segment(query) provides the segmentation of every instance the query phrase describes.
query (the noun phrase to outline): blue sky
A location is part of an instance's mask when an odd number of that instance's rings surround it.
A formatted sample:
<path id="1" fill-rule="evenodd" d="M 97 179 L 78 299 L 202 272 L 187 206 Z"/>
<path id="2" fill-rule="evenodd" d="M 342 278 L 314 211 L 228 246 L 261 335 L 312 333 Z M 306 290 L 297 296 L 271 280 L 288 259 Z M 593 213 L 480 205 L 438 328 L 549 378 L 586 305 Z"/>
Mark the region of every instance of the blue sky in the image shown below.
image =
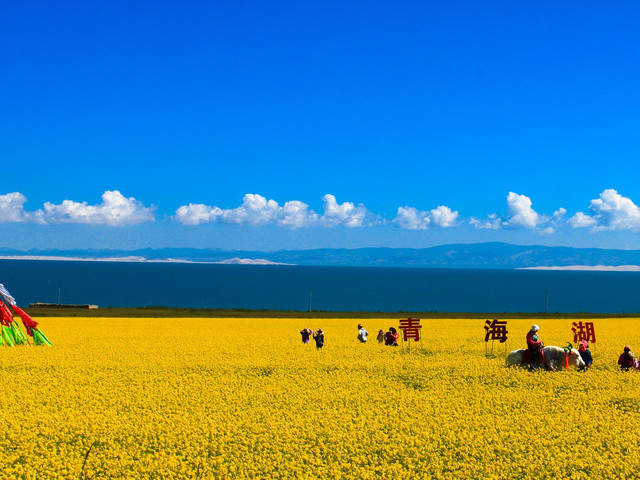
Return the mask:
<path id="1" fill-rule="evenodd" d="M 180 247 L 264 249 L 377 246 L 420 247 L 447 243 L 493 241 L 555 245 L 640 248 L 640 134 L 640 34 L 637 27 L 640 5 L 630 2 L 297 2 L 4 2 L 0 8 L 0 26 L 4 42 L 0 83 L 0 156 L 4 165 L 0 195 L 0 248 L 101 248 Z"/>

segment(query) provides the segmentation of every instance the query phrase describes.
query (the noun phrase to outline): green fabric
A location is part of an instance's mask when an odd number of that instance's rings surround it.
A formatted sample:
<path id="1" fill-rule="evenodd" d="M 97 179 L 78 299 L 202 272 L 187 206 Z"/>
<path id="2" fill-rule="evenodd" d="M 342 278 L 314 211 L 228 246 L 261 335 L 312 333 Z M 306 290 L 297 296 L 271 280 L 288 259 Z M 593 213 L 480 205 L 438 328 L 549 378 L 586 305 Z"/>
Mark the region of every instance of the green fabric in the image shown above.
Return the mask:
<path id="1" fill-rule="evenodd" d="M 10 327 L 13 335 L 14 341 L 16 345 L 24 344 L 28 344 L 26 336 L 19 326 L 16 322 L 13 322 Z"/>
<path id="2" fill-rule="evenodd" d="M 3 325 L 2 328 L 2 336 L 4 341 L 7 346 L 14 346 L 15 344 L 12 333 L 10 328 Z"/>
<path id="3" fill-rule="evenodd" d="M 35 345 L 40 346 L 48 345 L 52 345 L 52 344 L 46 336 L 36 328 L 33 332 L 33 337 Z"/>
<path id="4" fill-rule="evenodd" d="M 45 344 L 41 334 L 40 333 L 37 329 L 34 329 L 33 334 L 33 339 L 36 346 L 40 346 Z"/>
<path id="5" fill-rule="evenodd" d="M 52 342 L 48 339 L 44 333 L 40 332 L 40 333 L 42 336 L 47 345 L 52 346 Z"/>

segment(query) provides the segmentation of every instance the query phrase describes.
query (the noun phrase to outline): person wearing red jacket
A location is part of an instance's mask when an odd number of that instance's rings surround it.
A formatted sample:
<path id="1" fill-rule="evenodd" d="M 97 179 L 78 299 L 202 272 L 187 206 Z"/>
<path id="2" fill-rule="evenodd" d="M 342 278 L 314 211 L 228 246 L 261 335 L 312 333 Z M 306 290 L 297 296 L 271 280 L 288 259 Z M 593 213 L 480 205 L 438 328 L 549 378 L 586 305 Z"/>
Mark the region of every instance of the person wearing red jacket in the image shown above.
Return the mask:
<path id="1" fill-rule="evenodd" d="M 529 331 L 526 336 L 527 346 L 530 352 L 530 359 L 529 363 L 533 364 L 538 362 L 543 358 L 543 354 L 542 350 L 543 346 L 543 342 L 539 339 L 538 332 L 541 328 L 536 324 L 534 324 Z"/>
<path id="2" fill-rule="evenodd" d="M 624 346 L 624 352 L 620 355 L 618 360 L 618 364 L 622 370 L 627 371 L 634 367 L 635 363 L 635 357 L 631 350 L 629 346 Z"/>
<path id="3" fill-rule="evenodd" d="M 394 327 L 390 327 L 388 332 L 385 335 L 385 345 L 388 346 L 398 346 L 397 342 L 399 338 L 399 335 Z"/>

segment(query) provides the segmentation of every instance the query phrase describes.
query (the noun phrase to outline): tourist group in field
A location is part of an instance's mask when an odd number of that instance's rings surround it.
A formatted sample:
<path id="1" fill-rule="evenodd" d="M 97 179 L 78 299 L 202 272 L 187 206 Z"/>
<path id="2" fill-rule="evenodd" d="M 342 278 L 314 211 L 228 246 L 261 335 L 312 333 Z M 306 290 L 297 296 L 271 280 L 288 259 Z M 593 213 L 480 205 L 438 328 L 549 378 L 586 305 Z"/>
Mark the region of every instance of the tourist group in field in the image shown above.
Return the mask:
<path id="1" fill-rule="evenodd" d="M 315 341 L 317 349 L 321 349 L 324 345 L 325 337 L 323 330 L 320 328 L 315 331 L 309 328 L 303 328 L 300 332 L 302 343 L 309 344 L 312 338 Z M 399 335 L 397 331 L 393 326 L 386 332 L 380 328 L 376 338 L 379 344 L 383 344 L 387 346 L 398 346 Z M 361 324 L 357 324 L 357 340 L 365 344 L 368 340 L 369 332 Z"/>
<path id="2" fill-rule="evenodd" d="M 512 352 L 520 352 L 518 363 L 532 367 L 543 367 L 549 369 L 556 369 L 549 360 L 542 340 L 539 335 L 540 327 L 535 323 L 526 334 L 526 349 Z M 589 370 L 593 364 L 593 356 L 587 340 L 583 339 L 578 342 L 577 355 L 579 359 L 576 365 L 579 371 Z M 617 363 L 621 370 L 628 371 L 632 369 L 640 370 L 640 362 L 632 352 L 630 346 L 625 346 L 618 359 Z M 325 332 L 320 328 L 315 331 L 309 328 L 303 328 L 300 332 L 303 344 L 309 344 L 313 338 L 318 349 L 324 348 L 325 340 Z M 377 343 L 381 345 L 397 347 L 400 336 L 395 327 L 389 327 L 387 331 L 380 329 L 376 336 Z M 369 334 L 362 324 L 357 324 L 357 339 L 361 343 L 367 343 Z M 565 365 L 568 369 L 568 360 L 574 351 L 573 345 L 569 344 L 563 349 L 567 360 Z M 413 328 L 416 329 L 415 319 L 402 320 L 406 326 L 409 321 L 414 321 Z M 416 335 L 415 340 L 419 340 L 419 335 Z"/>
<path id="3" fill-rule="evenodd" d="M 526 335 L 527 349 L 522 359 L 522 363 L 535 364 L 540 363 L 546 366 L 546 362 L 544 344 L 538 334 L 540 327 L 535 323 Z M 630 346 L 624 346 L 623 351 L 618 358 L 617 364 L 621 370 L 626 371 L 633 369 L 640 370 L 640 362 L 632 352 Z M 580 340 L 578 344 L 578 353 L 583 363 L 577 368 L 582 371 L 590 369 L 593 364 L 593 356 L 589 348 L 589 344 L 587 340 Z"/>

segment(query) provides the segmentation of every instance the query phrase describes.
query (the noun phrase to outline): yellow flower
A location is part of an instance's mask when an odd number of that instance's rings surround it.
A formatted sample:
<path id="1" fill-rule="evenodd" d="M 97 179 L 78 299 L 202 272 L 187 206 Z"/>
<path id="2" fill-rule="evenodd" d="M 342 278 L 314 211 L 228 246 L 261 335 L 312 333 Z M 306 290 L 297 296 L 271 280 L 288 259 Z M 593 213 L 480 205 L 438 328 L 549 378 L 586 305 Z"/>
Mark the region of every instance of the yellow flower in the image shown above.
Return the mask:
<path id="1" fill-rule="evenodd" d="M 407 478 L 524 478 L 534 474 L 542 478 L 601 478 L 632 477 L 640 468 L 640 460 L 632 448 L 640 409 L 640 373 L 619 371 L 615 362 L 624 345 L 640 345 L 637 319 L 594 319 L 598 341 L 591 345 L 595 365 L 590 372 L 532 372 L 504 367 L 505 345 L 495 342 L 493 355 L 485 355 L 484 320 L 422 320 L 423 346 L 389 348 L 372 341 L 361 345 L 352 333 L 359 322 L 372 332 L 398 324 L 398 319 L 318 319 L 328 339 L 322 351 L 301 342 L 298 333 L 309 321 L 302 319 L 44 319 L 39 320 L 54 343 L 52 348 L 0 347 L 0 367 L 4 380 L 0 386 L 2 477 L 28 479 L 82 478 L 203 479 L 324 478 L 328 479 Z M 545 344 L 561 346 L 572 340 L 571 320 L 507 320 L 509 335 L 506 351 L 522 347 L 531 323 L 539 323 Z"/>

